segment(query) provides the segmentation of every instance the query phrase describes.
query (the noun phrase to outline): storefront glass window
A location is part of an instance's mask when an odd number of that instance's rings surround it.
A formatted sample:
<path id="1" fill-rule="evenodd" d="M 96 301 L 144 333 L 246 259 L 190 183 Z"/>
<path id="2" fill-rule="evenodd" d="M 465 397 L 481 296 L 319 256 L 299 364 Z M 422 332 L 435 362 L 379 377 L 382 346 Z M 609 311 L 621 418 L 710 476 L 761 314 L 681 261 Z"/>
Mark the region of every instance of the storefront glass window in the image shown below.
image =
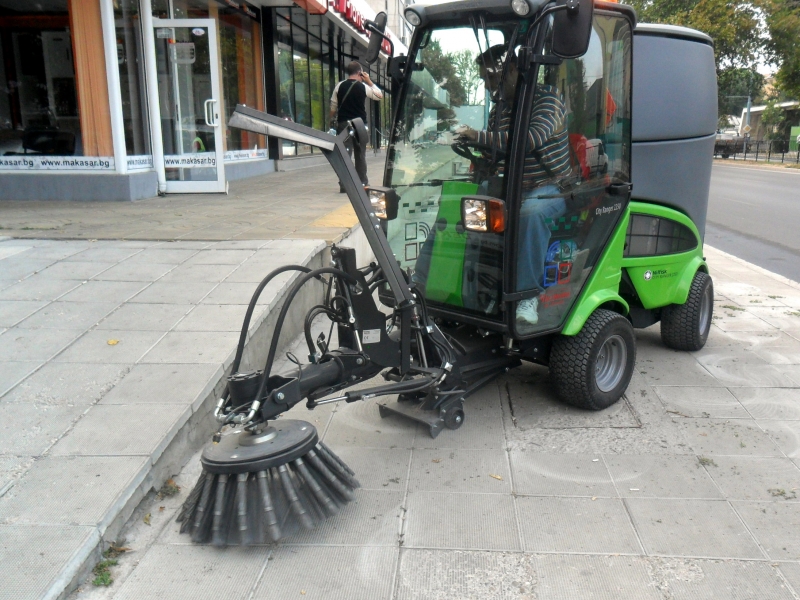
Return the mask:
<path id="1" fill-rule="evenodd" d="M 322 64 L 321 43 L 319 39 L 309 36 L 309 61 L 311 88 L 311 99 L 312 127 L 319 130 L 325 130 L 325 105 Z"/>
<path id="2" fill-rule="evenodd" d="M 117 58 L 119 73 L 126 150 L 128 155 L 150 155 L 150 143 L 145 84 L 141 23 L 139 16 L 139 0 L 119 0 L 114 5 L 116 32 Z"/>
<path id="3" fill-rule="evenodd" d="M 218 22 L 222 84 L 226 122 L 230 119 L 237 104 L 242 104 L 263 110 L 263 79 L 261 55 L 260 27 L 256 21 L 238 12 L 227 9 L 220 9 Z M 233 128 L 226 128 L 226 147 L 228 151 L 263 149 L 267 146 L 265 137 Z"/>
<path id="4" fill-rule="evenodd" d="M 211 12 L 216 12 L 217 4 L 214 0 L 173 0 L 173 18 L 207 18 L 215 15 Z"/>
<path id="5" fill-rule="evenodd" d="M 294 83 L 296 114 L 296 122 L 308 126 L 312 126 L 309 70 L 309 62 L 307 40 L 307 32 L 299 27 L 292 27 Z M 298 144 L 297 154 L 306 154 L 311 152 L 311 146 Z"/>
<path id="6" fill-rule="evenodd" d="M 45 4 L 24 2 L 4 3 L 0 9 L 0 155 L 83 155 L 72 41 L 67 0 L 52 0 Z"/>

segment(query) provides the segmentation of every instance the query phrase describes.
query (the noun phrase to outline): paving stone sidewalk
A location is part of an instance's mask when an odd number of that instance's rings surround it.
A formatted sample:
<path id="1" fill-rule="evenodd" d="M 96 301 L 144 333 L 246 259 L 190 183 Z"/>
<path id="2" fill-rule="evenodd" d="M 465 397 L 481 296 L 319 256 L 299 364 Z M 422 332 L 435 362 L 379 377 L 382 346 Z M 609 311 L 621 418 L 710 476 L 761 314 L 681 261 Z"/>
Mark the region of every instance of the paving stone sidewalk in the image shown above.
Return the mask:
<path id="1" fill-rule="evenodd" d="M 182 467 L 187 455 L 207 436 L 210 410 L 219 394 L 224 371 L 230 367 L 246 306 L 258 282 L 271 270 L 285 264 L 308 264 L 327 246 L 323 240 L 279 240 L 216 242 L 106 242 L 31 240 L 7 240 L 0 243 L 0 459 L 0 599 L 58 597 L 102 538 L 112 540 L 146 493 Z M 264 290 L 250 327 L 251 335 L 258 331 L 272 306 L 284 293 L 291 273 L 278 277 Z"/>
<path id="2" fill-rule="evenodd" d="M 180 470 L 188 455 L 207 438 L 210 412 L 232 358 L 245 309 L 258 282 L 272 269 L 291 263 L 321 265 L 323 248 L 350 235 L 357 220 L 329 167 L 323 166 L 232 183 L 231 194 L 171 196 L 130 203 L 86 203 L 0 202 L 0 234 L 15 236 L 0 239 L 0 599 L 57 598 L 99 557 L 100 541 L 114 538 L 146 493 Z M 274 313 L 269 310 L 283 296 L 292 277 L 286 273 L 265 289 L 249 329 L 256 345 L 265 343 Z M 371 173 L 380 180 L 382 158 L 370 157 Z"/>
<path id="3" fill-rule="evenodd" d="M 293 416 L 312 421 L 326 441 L 354 468 L 362 484 L 356 501 L 318 530 L 297 533 L 277 545 L 220 549 L 190 544 L 173 519 L 200 472 L 197 454 L 176 479 L 182 493 L 170 498 L 148 497 L 121 535 L 130 551 L 119 557 L 110 588 L 95 588 L 87 581 L 74 600 L 152 598 L 287 599 L 467 599 L 502 598 L 643 600 L 722 599 L 800 599 L 800 285 L 707 247 L 716 293 L 715 315 L 707 347 L 696 353 L 671 352 L 661 344 L 658 325 L 637 332 L 638 355 L 635 376 L 623 401 L 600 413 L 580 411 L 557 402 L 544 368 L 528 365 L 513 371 L 468 400 L 465 426 L 432 440 L 424 429 L 395 418 L 380 419 L 374 402 L 325 407 L 312 412 L 296 407 Z"/>
<path id="4" fill-rule="evenodd" d="M 327 163 L 319 166 L 231 182 L 229 194 L 195 194 L 173 195 L 131 202 L 0 201 L 0 235 L 22 238 L 144 240 L 267 240 L 289 238 L 333 240 L 356 222 L 352 209 L 347 204 L 346 196 L 338 193 L 338 181 L 333 171 Z M 368 153 L 368 171 L 373 182 L 381 183 L 385 154 Z"/>

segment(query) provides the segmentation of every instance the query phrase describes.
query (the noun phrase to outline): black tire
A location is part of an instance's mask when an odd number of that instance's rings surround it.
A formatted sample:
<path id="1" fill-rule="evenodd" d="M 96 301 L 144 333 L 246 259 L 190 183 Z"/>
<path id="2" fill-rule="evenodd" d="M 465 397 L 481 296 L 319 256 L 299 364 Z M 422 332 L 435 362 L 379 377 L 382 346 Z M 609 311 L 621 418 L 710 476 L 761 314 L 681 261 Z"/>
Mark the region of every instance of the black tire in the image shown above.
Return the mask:
<path id="1" fill-rule="evenodd" d="M 686 303 L 679 305 L 674 304 L 666 307 L 662 310 L 661 321 L 661 335 L 663 343 L 668 347 L 678 350 L 693 351 L 700 350 L 706 344 L 712 320 L 714 292 L 711 277 L 702 271 L 698 271 L 693 280 Z"/>
<path id="2" fill-rule="evenodd" d="M 606 408 L 617 402 L 627 388 L 633 372 L 636 350 L 634 330 L 631 324 L 625 317 L 606 309 L 598 309 L 587 320 L 582 329 L 576 336 L 558 336 L 553 343 L 550 356 L 550 370 L 558 395 L 564 402 L 580 408 L 598 410 Z"/>

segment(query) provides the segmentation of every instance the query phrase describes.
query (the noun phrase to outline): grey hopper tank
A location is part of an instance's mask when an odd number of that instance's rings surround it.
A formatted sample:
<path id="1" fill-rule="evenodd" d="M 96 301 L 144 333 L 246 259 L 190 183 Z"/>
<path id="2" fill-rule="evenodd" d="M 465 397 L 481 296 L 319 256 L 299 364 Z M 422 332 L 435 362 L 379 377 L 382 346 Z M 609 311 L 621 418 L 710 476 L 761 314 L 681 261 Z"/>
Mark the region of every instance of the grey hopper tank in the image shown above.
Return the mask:
<path id="1" fill-rule="evenodd" d="M 632 103 L 632 177 L 634 198 L 666 205 L 685 213 L 694 221 L 702 237 L 704 233 L 717 121 L 717 89 L 712 38 L 698 31 L 678 26 L 638 24 L 634 32 Z"/>

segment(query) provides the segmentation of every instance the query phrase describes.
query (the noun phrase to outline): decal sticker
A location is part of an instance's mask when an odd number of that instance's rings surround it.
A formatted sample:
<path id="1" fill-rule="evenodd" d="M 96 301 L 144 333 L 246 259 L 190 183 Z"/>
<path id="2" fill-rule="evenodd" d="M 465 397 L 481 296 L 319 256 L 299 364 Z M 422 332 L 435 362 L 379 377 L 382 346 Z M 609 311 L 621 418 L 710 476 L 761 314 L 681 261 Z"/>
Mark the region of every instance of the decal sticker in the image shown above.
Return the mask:
<path id="1" fill-rule="evenodd" d="M 380 339 L 381 329 L 370 329 L 363 331 L 362 342 L 365 344 L 379 343 Z"/>
<path id="2" fill-rule="evenodd" d="M 652 271 L 649 270 L 644 273 L 644 279 L 648 281 L 652 279 L 660 279 L 677 277 L 678 271 L 670 272 L 666 269 L 657 269 Z"/>

